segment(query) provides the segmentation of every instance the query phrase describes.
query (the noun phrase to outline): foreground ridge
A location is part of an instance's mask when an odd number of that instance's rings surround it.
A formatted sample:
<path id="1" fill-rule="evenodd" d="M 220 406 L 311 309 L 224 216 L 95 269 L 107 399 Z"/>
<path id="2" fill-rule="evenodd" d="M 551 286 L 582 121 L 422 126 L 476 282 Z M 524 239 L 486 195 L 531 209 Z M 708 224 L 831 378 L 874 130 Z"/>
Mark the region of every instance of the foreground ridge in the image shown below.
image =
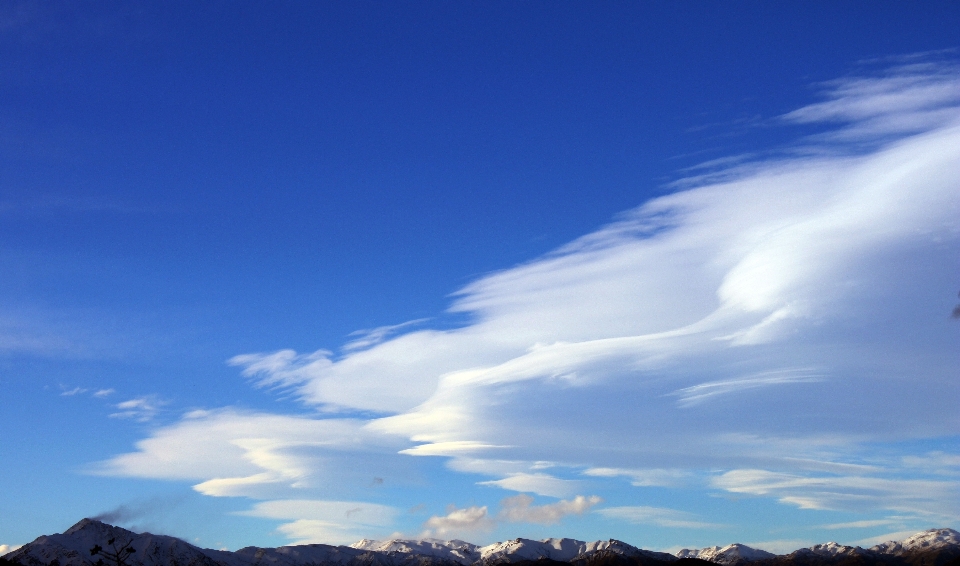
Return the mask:
<path id="1" fill-rule="evenodd" d="M 482 546 L 459 540 L 414 539 L 362 540 L 348 546 L 317 544 L 297 545 L 272 548 L 246 547 L 234 552 L 199 548 L 175 537 L 134 532 L 92 519 L 83 519 L 63 533 L 43 536 L 0 559 L 16 566 L 98 566 L 90 548 L 118 539 L 133 549 L 120 566 L 476 566 L 569 564 L 573 566 L 682 566 L 710 565 L 737 566 L 749 563 L 753 566 L 960 566 L 960 532 L 947 528 L 932 529 L 918 533 L 901 541 L 889 541 L 867 549 L 830 542 L 778 555 L 737 543 L 698 549 L 683 549 L 675 555 L 641 549 L 618 540 L 587 542 L 567 538 L 535 540 L 520 538 Z"/>

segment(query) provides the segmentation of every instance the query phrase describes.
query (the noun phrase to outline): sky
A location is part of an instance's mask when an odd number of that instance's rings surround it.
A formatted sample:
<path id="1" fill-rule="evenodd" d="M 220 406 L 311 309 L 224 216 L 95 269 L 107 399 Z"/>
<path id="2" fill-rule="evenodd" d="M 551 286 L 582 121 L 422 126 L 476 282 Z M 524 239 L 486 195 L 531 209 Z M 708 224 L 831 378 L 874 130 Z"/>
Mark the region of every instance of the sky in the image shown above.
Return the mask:
<path id="1" fill-rule="evenodd" d="M 423 536 L 486 543 L 515 538 L 618 539 L 648 549 L 673 550 L 739 542 L 778 553 L 829 540 L 866 546 L 934 527 L 960 527 L 960 28 L 957 2 L 296 2 L 11 2 L 0 10 L 0 553 L 93 516 L 130 529 L 172 535 L 209 549 Z"/>

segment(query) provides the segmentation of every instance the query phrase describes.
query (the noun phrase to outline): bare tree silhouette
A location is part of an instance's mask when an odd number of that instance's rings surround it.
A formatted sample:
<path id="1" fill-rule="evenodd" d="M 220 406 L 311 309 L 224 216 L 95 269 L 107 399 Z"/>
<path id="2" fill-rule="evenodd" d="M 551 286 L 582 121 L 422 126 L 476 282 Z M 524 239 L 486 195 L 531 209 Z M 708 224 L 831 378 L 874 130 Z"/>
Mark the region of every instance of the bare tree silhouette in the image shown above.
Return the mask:
<path id="1" fill-rule="evenodd" d="M 91 556 L 101 556 L 95 564 L 95 566 L 105 566 L 104 557 L 109 561 L 109 566 L 130 566 L 128 560 L 131 554 L 136 553 L 135 549 L 131 547 L 133 540 L 118 544 L 115 537 L 109 539 L 106 543 L 110 548 L 106 549 L 98 544 L 90 549 Z"/>

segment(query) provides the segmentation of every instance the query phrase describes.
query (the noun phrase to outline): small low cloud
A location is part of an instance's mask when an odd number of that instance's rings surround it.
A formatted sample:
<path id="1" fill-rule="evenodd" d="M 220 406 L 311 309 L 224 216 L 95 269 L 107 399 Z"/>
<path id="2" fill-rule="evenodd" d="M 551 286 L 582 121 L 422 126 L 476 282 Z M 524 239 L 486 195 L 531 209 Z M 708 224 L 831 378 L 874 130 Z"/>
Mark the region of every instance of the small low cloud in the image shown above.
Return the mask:
<path id="1" fill-rule="evenodd" d="M 23 545 L 16 545 L 0 544 L 0 556 L 3 556 L 20 548 Z"/>
<path id="2" fill-rule="evenodd" d="M 562 500 L 555 503 L 537 506 L 532 505 L 535 498 L 528 495 L 522 494 L 504 499 L 501 503 L 501 510 L 497 517 L 501 520 L 511 522 L 533 523 L 547 525 L 557 524 L 565 517 L 569 515 L 581 515 L 594 506 L 602 502 L 602 498 L 595 496 L 586 497 L 579 495 L 570 500 Z"/>
<path id="3" fill-rule="evenodd" d="M 71 389 L 63 388 L 62 387 L 63 391 L 59 394 L 62 396 L 73 396 L 84 393 L 87 389 L 79 387 L 75 387 Z"/>
<path id="4" fill-rule="evenodd" d="M 424 524 L 425 530 L 423 537 L 442 536 L 448 536 L 455 533 L 478 531 L 488 531 L 493 529 L 495 522 L 489 517 L 487 506 L 473 506 L 460 509 L 454 507 L 449 509 L 447 514 L 442 516 L 431 516 Z"/>
<path id="5" fill-rule="evenodd" d="M 109 396 L 114 393 L 115 393 L 115 389 L 109 388 L 107 389 L 100 389 L 93 393 L 93 397 L 104 398 Z"/>

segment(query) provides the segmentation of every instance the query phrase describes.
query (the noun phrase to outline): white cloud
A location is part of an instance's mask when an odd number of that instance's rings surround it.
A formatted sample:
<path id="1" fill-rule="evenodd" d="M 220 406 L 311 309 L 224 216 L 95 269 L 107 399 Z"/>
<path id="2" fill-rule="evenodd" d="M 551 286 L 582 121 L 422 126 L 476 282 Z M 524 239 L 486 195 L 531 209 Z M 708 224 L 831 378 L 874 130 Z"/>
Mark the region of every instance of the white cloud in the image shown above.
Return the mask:
<path id="1" fill-rule="evenodd" d="M 567 496 L 575 492 L 581 484 L 575 480 L 566 480 L 542 473 L 513 473 L 502 479 L 479 482 L 479 485 L 495 486 L 514 491 L 534 493 L 540 495 L 559 497 Z"/>
<path id="2" fill-rule="evenodd" d="M 431 516 L 424 524 L 425 530 L 422 536 L 426 537 L 441 536 L 448 537 L 455 534 L 460 533 L 492 530 L 496 523 L 488 515 L 488 507 L 472 506 L 463 509 L 453 508 L 449 509 L 447 514 L 443 516 Z"/>
<path id="3" fill-rule="evenodd" d="M 346 482 L 364 483 L 374 476 L 385 477 L 386 468 L 394 468 L 387 455 L 375 453 L 385 450 L 394 455 L 398 443 L 393 439 L 377 437 L 365 432 L 362 421 L 354 419 L 320 419 L 231 410 L 189 412 L 180 422 L 157 430 L 149 437 L 137 443 L 137 451 L 121 455 L 100 464 L 93 471 L 99 474 L 181 480 L 202 480 L 193 487 L 206 495 L 266 497 L 281 488 L 296 489 L 319 485 L 342 485 Z M 369 451 L 377 455 L 375 463 L 363 458 Z M 360 452 L 360 459 L 349 457 Z"/>
<path id="4" fill-rule="evenodd" d="M 956 258 L 960 249 L 960 72 L 953 66 L 931 63 L 893 69 L 882 75 L 832 82 L 824 101 L 785 115 L 788 122 L 838 122 L 829 135 L 805 139 L 801 149 L 678 183 L 684 189 L 650 201 L 602 228 L 534 261 L 477 279 L 456 293 L 450 312 L 469 315 L 470 324 L 452 330 L 377 328 L 360 347 L 300 354 L 290 350 L 237 356 L 230 360 L 259 385 L 293 390 L 309 407 L 387 417 L 324 419 L 222 411 L 189 416 L 139 442 L 137 451 L 110 460 L 102 471 L 126 475 L 197 480 L 197 490 L 212 495 L 251 495 L 275 489 L 300 490 L 362 452 L 373 462 L 397 462 L 412 455 L 450 457 L 449 469 L 493 476 L 485 485 L 560 497 L 582 492 L 579 484 L 534 470 L 528 462 L 542 461 L 586 468 L 588 478 L 623 476 L 640 486 L 675 485 L 685 476 L 651 471 L 732 470 L 712 479 L 715 489 L 776 499 L 796 507 L 956 515 L 960 499 L 950 457 L 938 457 L 937 480 L 913 456 L 866 463 L 861 455 L 873 445 L 960 435 L 954 353 L 959 326 L 949 316 L 956 298 Z M 435 530 L 489 516 L 474 507 L 437 519 Z"/>
<path id="5" fill-rule="evenodd" d="M 87 389 L 76 387 L 72 389 L 68 389 L 64 388 L 60 395 L 63 396 L 72 396 L 83 393 L 87 391 Z"/>
<path id="6" fill-rule="evenodd" d="M 565 517 L 569 515 L 581 515 L 603 501 L 599 496 L 586 496 L 578 495 L 570 500 L 562 500 L 554 503 L 537 506 L 532 505 L 534 498 L 528 495 L 521 494 L 501 500 L 501 509 L 497 517 L 502 521 L 532 523 L 547 525 L 557 524 Z"/>
<path id="7" fill-rule="evenodd" d="M 694 514 L 671 509 L 646 506 L 623 506 L 619 507 L 612 507 L 598 510 L 597 512 L 605 517 L 642 525 L 651 525 L 674 528 L 714 528 L 724 526 L 699 520 Z"/>
<path id="8" fill-rule="evenodd" d="M 106 389 L 100 389 L 92 394 L 95 397 L 100 398 L 104 398 L 109 396 L 115 392 L 115 390 L 111 388 Z"/>
<path id="9" fill-rule="evenodd" d="M 393 523 L 399 511 L 392 507 L 365 502 L 310 500 L 274 500 L 255 504 L 252 509 L 238 514 L 256 517 L 286 520 L 291 521 L 281 525 L 278 530 L 294 540 L 296 544 L 324 543 L 329 544 L 347 544 L 367 535 L 371 529 L 383 530 Z"/>
<path id="10" fill-rule="evenodd" d="M 437 442 L 423 444 L 410 448 L 402 450 L 401 453 L 414 456 L 451 456 L 461 453 L 474 453 L 487 449 L 505 447 L 475 441 L 465 440 L 457 440 L 459 441 Z"/>

